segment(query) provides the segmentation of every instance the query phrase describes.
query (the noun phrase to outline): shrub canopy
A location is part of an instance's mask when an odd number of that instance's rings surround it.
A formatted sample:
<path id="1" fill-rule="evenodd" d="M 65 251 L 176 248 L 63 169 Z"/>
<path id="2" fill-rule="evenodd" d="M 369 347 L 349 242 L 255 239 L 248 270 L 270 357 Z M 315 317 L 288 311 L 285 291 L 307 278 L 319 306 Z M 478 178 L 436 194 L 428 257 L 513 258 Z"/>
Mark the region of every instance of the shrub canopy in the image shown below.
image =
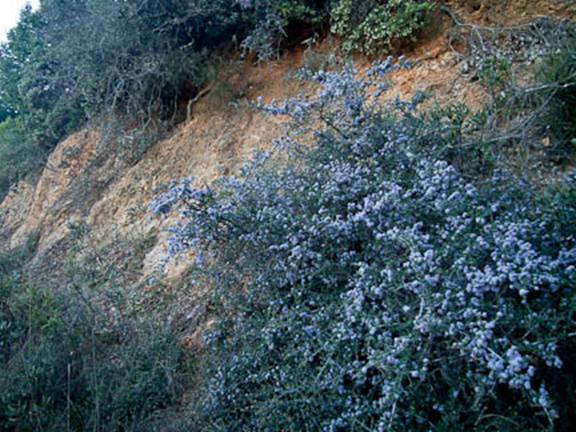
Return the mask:
<path id="1" fill-rule="evenodd" d="M 214 285 L 222 308 L 221 325 L 211 335 L 214 368 L 200 417 L 206 422 L 206 430 L 450 430 L 470 427 L 479 430 L 537 430 L 560 426 L 568 431 L 575 400 L 566 394 L 576 384 L 573 369 L 576 257 L 574 228 L 568 221 L 575 216 L 574 177 L 561 186 L 573 194 L 555 193 L 545 202 L 528 184 L 496 171 L 487 180 L 469 182 L 442 156 L 459 126 L 449 118 L 440 124 L 416 110 L 419 100 L 382 105 L 377 96 L 388 87 L 381 77 L 397 67 L 389 59 L 360 78 L 353 68 L 331 73 L 321 72 L 312 77 L 322 87 L 316 98 L 264 106 L 265 111 L 293 118 L 292 130 L 316 137 L 313 148 L 298 145 L 299 134 L 286 136 L 277 142 L 284 150 L 260 155 L 238 176 L 221 180 L 214 189 L 196 190 L 187 182 L 174 186 L 151 205 L 160 215 L 183 203 L 182 224 L 175 228 L 169 250 L 176 255 L 191 248 L 197 255 L 197 281 Z M 306 131 L 309 124 L 325 125 L 318 130 Z"/>

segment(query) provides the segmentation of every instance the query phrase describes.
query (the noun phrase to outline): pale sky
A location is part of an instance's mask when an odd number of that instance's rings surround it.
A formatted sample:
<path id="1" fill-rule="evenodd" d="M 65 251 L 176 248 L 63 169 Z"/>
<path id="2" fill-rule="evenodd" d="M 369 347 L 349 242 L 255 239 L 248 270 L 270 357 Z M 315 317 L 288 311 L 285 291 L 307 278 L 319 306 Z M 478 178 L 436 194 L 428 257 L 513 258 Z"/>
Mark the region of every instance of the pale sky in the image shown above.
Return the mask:
<path id="1" fill-rule="evenodd" d="M 33 7 L 37 7 L 40 0 L 0 0 L 0 42 L 5 40 L 6 34 L 11 28 L 15 26 L 18 20 L 20 10 L 28 3 L 32 4 Z"/>

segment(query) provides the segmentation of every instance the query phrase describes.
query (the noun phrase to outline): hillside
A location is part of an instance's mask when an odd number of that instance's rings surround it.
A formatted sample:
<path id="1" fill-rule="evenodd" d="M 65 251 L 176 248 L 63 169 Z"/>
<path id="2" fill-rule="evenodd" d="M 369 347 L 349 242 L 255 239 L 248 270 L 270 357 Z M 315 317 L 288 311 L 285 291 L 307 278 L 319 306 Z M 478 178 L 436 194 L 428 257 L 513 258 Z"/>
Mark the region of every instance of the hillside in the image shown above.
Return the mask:
<path id="1" fill-rule="evenodd" d="M 273 149 L 275 139 L 288 136 L 298 128 L 308 128 L 302 139 L 306 147 L 315 148 L 315 133 L 337 136 L 339 132 L 325 132 L 322 116 L 307 118 L 300 124 L 296 114 L 287 109 L 274 116 L 256 107 L 292 98 L 312 101 L 324 87 L 325 81 L 309 82 L 295 77 L 301 69 L 336 71 L 345 70 L 346 57 L 353 64 L 362 80 L 390 51 L 397 57 L 403 55 L 413 64 L 408 68 L 394 68 L 387 76 L 392 84 L 389 90 L 377 99 L 377 107 L 383 107 L 399 98 L 408 101 L 424 92 L 428 98 L 414 110 L 415 116 L 457 104 L 467 106 L 466 118 L 483 124 L 473 131 L 465 119 L 459 123 L 457 110 L 442 112 L 424 126 L 402 126 L 413 132 L 423 144 L 432 150 L 428 134 L 446 142 L 441 158 L 450 161 L 466 181 L 479 182 L 489 177 L 489 172 L 504 166 L 511 172 L 514 179 L 523 176 L 536 190 L 561 184 L 563 178 L 573 170 L 574 156 L 549 130 L 531 121 L 532 113 L 549 104 L 522 97 L 526 94 L 531 96 L 534 88 L 550 84 L 538 82 L 537 70 L 556 47 L 550 44 L 557 40 L 564 40 L 564 31 L 576 17 L 576 5 L 568 0 L 455 0 L 444 2 L 432 11 L 428 23 L 413 41 L 395 42 L 389 50 L 378 55 L 359 52 L 345 53 L 340 50 L 346 39 L 321 29 L 313 43 L 304 44 L 302 35 L 284 45 L 279 56 L 262 63 L 256 62 L 257 52 L 241 59 L 238 52 L 218 46 L 221 58 L 217 65 L 218 72 L 202 83 L 185 100 L 178 100 L 180 121 L 169 128 L 150 132 L 140 127 L 136 120 L 120 121 L 120 134 L 112 112 L 104 111 L 63 137 L 48 153 L 44 167 L 14 182 L 0 205 L 0 252 L 7 257 L 23 254 L 15 268 L 6 265 L 18 280 L 18 286 L 34 286 L 44 291 L 62 294 L 77 292 L 97 309 L 97 318 L 85 311 L 97 328 L 78 330 L 83 334 L 118 340 L 110 344 L 128 353 L 126 359 L 111 351 L 111 358 L 118 356 L 118 364 L 124 365 L 133 360 L 138 370 L 119 377 L 105 367 L 101 370 L 123 383 L 149 369 L 155 374 L 149 382 L 150 388 L 143 384 L 140 391 L 130 388 L 100 413 L 92 414 L 91 430 L 271 430 L 401 430 L 402 420 L 407 430 L 418 430 L 417 421 L 407 415 L 396 423 L 391 416 L 386 426 L 385 418 L 358 402 L 358 395 L 364 393 L 384 407 L 387 403 L 379 390 L 373 395 L 368 383 L 359 384 L 353 395 L 355 413 L 339 406 L 339 399 L 330 393 L 335 390 L 322 387 L 330 396 L 323 400 L 313 392 L 300 392 L 293 380 L 307 381 L 310 375 L 299 378 L 288 377 L 284 384 L 301 397 L 311 399 L 308 403 L 316 410 L 333 410 L 342 415 L 329 426 L 312 426 L 299 418 L 298 410 L 311 408 L 296 408 L 275 392 L 273 397 L 265 391 L 267 379 L 257 374 L 266 370 L 272 375 L 276 364 L 267 364 L 248 377 L 243 376 L 238 383 L 226 375 L 222 382 L 233 382 L 229 388 L 223 388 L 221 392 L 238 391 L 238 405 L 224 397 L 217 403 L 209 399 L 216 406 L 206 419 L 196 421 L 199 412 L 196 407 L 206 391 L 216 391 L 210 380 L 214 378 L 210 363 L 215 362 L 208 352 L 204 337 L 224 321 L 230 325 L 225 329 L 244 328 L 246 339 L 238 340 L 231 333 L 222 343 L 232 351 L 256 344 L 257 336 L 273 330 L 263 321 L 257 325 L 247 319 L 246 328 L 232 318 L 236 314 L 249 317 L 265 308 L 267 320 L 281 322 L 277 330 L 297 342 L 300 333 L 289 328 L 289 319 L 299 323 L 298 312 L 280 318 L 265 306 L 279 300 L 255 289 L 257 299 L 251 298 L 246 303 L 228 304 L 227 297 L 233 298 L 245 289 L 249 291 L 252 281 L 262 277 L 263 285 L 287 296 L 303 282 L 285 282 L 280 283 L 265 270 L 251 268 L 250 259 L 258 259 L 280 272 L 282 252 L 271 258 L 254 246 L 256 252 L 244 245 L 234 243 L 244 235 L 239 231 L 238 237 L 228 237 L 216 246 L 207 240 L 198 242 L 206 247 L 211 265 L 206 267 L 222 278 L 230 277 L 223 282 L 216 282 L 205 275 L 196 275 L 196 261 L 201 252 L 187 243 L 178 257 L 169 259 L 173 228 L 183 220 L 180 212 L 153 214 L 151 204 L 174 185 L 167 187 L 170 183 L 192 178 L 191 188 L 223 190 L 221 199 L 225 202 L 235 191 L 217 183 L 233 174 L 242 180 L 241 167 L 254 157 L 256 151 Z M 558 356 L 552 347 L 548 357 L 538 352 L 525 353 L 517 368 L 506 365 L 507 381 L 528 372 L 528 361 L 538 367 L 561 356 L 565 364 L 575 358 L 574 323 L 574 275 L 567 269 L 572 261 L 559 262 L 560 258 L 548 259 L 546 246 L 542 246 L 543 254 L 529 258 L 551 272 L 543 276 L 564 281 L 560 292 L 566 291 L 566 305 L 535 306 L 530 303 L 532 310 L 540 310 L 542 319 L 522 317 L 527 322 L 533 319 L 542 326 L 543 339 L 526 337 L 535 347 L 539 342 L 554 344 L 552 333 L 558 332 Z M 55 392 L 54 401 L 47 402 L 36 396 L 29 406 L 25 396 L 18 395 L 11 409 L 14 415 L 0 408 L 0 430 L 58 430 L 46 428 L 62 407 L 67 406 L 68 430 L 85 430 L 69 424 L 81 424 L 82 410 L 70 415 L 75 406 L 93 406 L 90 397 L 82 393 L 82 401 L 70 403 L 70 387 L 77 384 L 71 376 L 70 365 L 85 364 L 88 371 L 96 369 L 94 358 L 78 353 L 79 360 L 58 360 L 68 365 L 68 374 L 63 385 L 68 382 L 68 394 Z M 484 402 L 480 392 L 467 398 L 467 388 L 453 390 L 462 392 L 462 405 L 474 402 L 487 411 L 486 418 L 481 415 L 476 417 L 483 430 L 526 430 L 526 410 L 530 409 L 514 391 L 521 387 L 515 384 L 502 391 L 503 381 L 486 379 L 485 387 L 499 393 L 496 399 Z M 427 412 L 428 430 L 457 430 L 465 424 L 463 419 L 475 417 L 465 408 L 460 408 L 458 398 L 454 399 L 453 413 L 444 417 L 436 405 L 431 415 L 421 389 L 408 378 L 404 378 L 402 389 L 415 388 L 419 399 L 415 402 L 403 400 L 394 409 Z M 553 394 L 567 398 L 565 408 L 559 400 L 560 421 L 546 401 L 535 405 L 543 409 L 533 430 L 570 430 L 574 420 L 574 395 L 568 395 L 574 388 L 569 386 L 567 391 Z M 238 220 L 251 213 L 265 224 L 275 200 L 271 198 L 270 209 L 265 203 L 266 190 L 249 195 L 263 185 L 258 184 L 248 191 L 243 191 L 252 201 L 264 205 L 259 209 L 234 207 Z M 542 240 L 542 244 L 559 244 L 560 257 L 574 252 L 569 220 L 549 223 L 558 228 L 558 237 Z M 317 373 L 319 382 L 328 366 L 316 369 L 316 363 L 323 356 L 306 351 L 299 354 L 287 350 L 286 358 L 278 363 L 285 363 L 289 374 L 298 369 L 298 361 L 292 359 L 301 356 L 312 366 L 310 374 Z M 140 350 L 137 341 L 158 330 L 162 335 L 171 334 L 160 342 L 149 363 L 137 363 Z M 547 370 L 534 378 L 534 394 L 539 394 L 536 383 L 551 382 L 547 389 L 552 392 L 557 379 L 572 379 L 570 386 L 576 382 L 573 368 L 567 365 L 564 374 L 556 376 Z M 316 322 L 320 333 L 329 330 L 332 321 L 321 321 L 334 310 L 323 310 L 316 321 L 303 319 L 304 332 Z M 303 301 L 302 310 L 314 315 L 316 307 L 308 306 L 324 295 L 311 289 L 315 294 Z M 522 343 L 496 341 L 495 345 L 511 356 Z M 276 170 L 285 177 L 288 186 L 291 177 L 285 173 L 281 162 L 263 170 L 262 179 Z M 363 366 L 368 377 L 381 376 L 390 383 L 390 376 L 376 370 L 381 367 L 367 364 Z M 73 308 L 64 300 L 63 322 L 54 324 L 56 339 L 62 326 L 71 318 L 67 315 Z M 25 371 L 14 380 L 16 387 L 27 388 L 33 378 Z M 377 127 L 387 130 L 383 119 L 387 109 L 369 113 L 369 118 L 380 119 Z M 122 397 L 146 399 L 150 391 L 150 405 L 126 402 L 125 412 Z M 383 325 L 375 315 L 382 313 L 368 308 L 360 316 L 373 318 L 372 325 Z M 495 417 L 508 415 L 511 420 L 507 429 L 502 424 L 492 423 L 490 411 Z M 245 266 L 247 274 L 240 275 L 237 267 L 230 271 L 231 276 L 225 276 L 228 263 L 235 263 Z M 140 317 L 149 317 L 153 324 L 129 328 L 122 322 L 141 322 Z M 411 201 L 398 206 L 398 214 L 414 215 L 418 210 L 409 208 Z M 424 337 L 420 343 L 433 358 L 436 345 Z M 271 358 L 287 346 L 294 350 L 290 342 L 277 342 L 277 347 L 267 355 Z M 292 216 L 306 215 L 311 203 L 305 201 Z M 524 301 L 505 306 L 523 313 L 527 297 L 522 297 Z M 491 377 L 479 364 L 469 370 L 478 376 Z M 357 245 L 363 238 L 350 240 L 354 253 L 362 254 L 365 250 Z M 366 179 L 360 175 L 357 182 L 341 188 L 344 195 Z M 26 341 L 7 343 L 10 354 L 10 346 L 28 350 Z M 58 302 L 50 299 L 36 307 L 44 311 L 49 303 L 59 310 Z M 468 153 L 468 146 L 478 142 L 494 144 L 488 149 L 479 145 Z M 364 362 L 363 355 L 344 357 L 346 362 Z M 92 379 L 106 381 L 105 375 L 99 376 L 95 373 L 77 381 Z M 228 362 L 223 367 L 244 370 L 245 365 Z M 34 421 L 43 422 L 42 410 L 46 411 L 48 420 L 42 427 L 34 426 Z M 175 367 L 163 376 L 163 353 L 167 354 L 166 367 Z M 342 120 L 344 129 L 355 137 L 355 128 Z M 306 275 L 306 260 L 297 263 L 298 270 Z M 3 357 L 3 330 L 0 326 L 0 361 Z M 0 325 L 4 317 L 3 307 L 6 302 L 0 297 Z M 478 200 L 471 205 L 476 209 L 490 206 Z M 458 128 L 460 134 L 456 140 L 447 131 Z M 434 386 L 442 379 L 434 377 L 424 383 Z M 335 362 L 340 353 L 331 352 L 325 355 Z M 572 201 L 566 204 L 568 219 L 572 216 Z M 291 192 L 287 185 L 286 190 L 276 188 L 277 196 Z M 401 305 L 402 299 L 395 299 L 386 308 Z M 533 224 L 538 225 L 540 210 L 536 208 Z M 32 361 L 34 354 L 26 354 L 19 361 Z M 517 332 L 527 331 L 528 325 L 523 321 Z M 179 352 L 175 354 L 163 344 L 174 345 Z M 288 275 L 293 256 L 287 260 L 285 270 Z M 540 280 L 531 274 L 531 283 L 539 286 Z M 383 184 L 395 180 L 387 177 L 378 177 Z M 355 387 L 352 376 L 343 386 Z M 256 227 L 261 242 L 269 241 Z M 573 86 L 575 81 L 562 81 L 560 85 Z M 523 271 L 540 271 L 535 264 Z M 327 233 L 322 245 L 332 244 Z M 73 340 L 77 336 L 67 334 L 62 340 Z M 215 213 L 223 209 L 216 204 L 211 204 Z M 325 111 L 332 114 L 340 108 L 331 107 Z M 194 220 L 202 222 L 204 213 L 198 214 Z M 389 160 L 404 160 L 394 153 Z M 463 248 L 454 254 L 466 254 L 469 249 Z M 252 406 L 242 398 L 255 398 Z M 22 426 L 11 426 L 28 417 L 29 422 L 22 421 Z M 455 386 L 454 377 L 449 377 L 449 386 Z M 97 341 L 96 345 L 108 346 L 106 341 Z M 547 282 L 542 282 L 541 290 L 548 289 Z M 494 224 L 499 223 L 499 216 L 493 215 Z M 343 254 L 342 250 L 335 248 L 334 255 Z M 364 257 L 368 268 L 372 258 Z M 438 350 L 444 349 L 443 342 L 438 342 Z M 67 419 L 63 417 L 56 424 L 62 425 Z M 235 415 L 240 419 L 236 424 L 231 420 Z M 224 296 L 221 305 L 215 296 Z M 122 422 L 128 418 L 134 419 L 131 424 Z M 355 156 L 351 154 L 342 158 L 352 160 Z M 521 210 L 510 210 L 511 214 L 520 214 Z M 340 281 L 332 281 L 332 285 L 340 287 Z M 526 135 L 517 139 L 518 130 Z M 135 346 L 127 343 L 134 336 Z M 313 157 L 321 159 L 328 156 L 321 154 Z M 349 318 L 355 323 L 364 318 Z M 391 166 L 390 173 L 396 173 L 397 168 Z M 364 424 L 362 418 L 374 418 Z M 365 160 L 378 159 L 374 154 Z M 439 391 L 438 400 L 446 397 Z M 562 148 L 562 155 L 558 156 L 557 148 Z M 379 166 L 378 174 L 387 170 Z M 374 386 L 384 385 L 376 379 Z M 323 347 L 332 343 L 322 340 Z M 501 339 L 517 337 L 508 334 Z M 347 339 L 343 346 L 354 343 Z M 275 230 L 272 222 L 267 229 Z M 327 302 L 339 302 L 331 297 Z M 307 226 L 302 220 L 303 233 Z M 326 181 L 333 180 L 327 173 Z M 545 307 L 555 308 L 552 313 Z M 163 397 L 171 402 L 162 403 Z M 479 314 L 477 323 L 483 322 Z M 114 409 L 118 403 L 118 416 Z M 170 329 L 163 334 L 164 326 Z M 505 299 L 509 294 L 499 294 Z M 187 367 L 178 368 L 183 362 Z M 229 291 L 222 292 L 224 285 Z M 37 408 L 39 413 L 30 414 Z M 269 405 L 263 402 L 270 398 Z M 280 414 L 285 409 L 289 414 Z M 272 381 L 281 379 L 275 376 Z"/>

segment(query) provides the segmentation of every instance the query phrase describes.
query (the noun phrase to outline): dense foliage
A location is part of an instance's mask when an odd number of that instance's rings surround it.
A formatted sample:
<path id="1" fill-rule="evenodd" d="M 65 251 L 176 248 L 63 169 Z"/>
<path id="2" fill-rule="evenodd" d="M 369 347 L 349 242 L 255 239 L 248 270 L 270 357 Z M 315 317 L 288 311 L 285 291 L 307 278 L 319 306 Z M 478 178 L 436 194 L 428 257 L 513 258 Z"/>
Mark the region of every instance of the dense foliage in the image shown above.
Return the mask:
<path id="1" fill-rule="evenodd" d="M 421 0 L 372 0 L 368 1 L 356 0 L 339 0 L 334 6 L 332 13 L 333 26 L 332 31 L 343 39 L 343 48 L 348 51 L 360 51 L 373 54 L 389 48 L 392 42 L 413 37 L 422 26 L 427 13 L 433 8 L 433 2 Z"/>
<path id="2" fill-rule="evenodd" d="M 213 189 L 195 190 L 189 181 L 176 185 L 151 204 L 154 211 L 160 215 L 183 203 L 182 224 L 174 228 L 169 250 L 175 255 L 193 248 L 197 256 L 198 283 L 211 283 L 217 288 L 222 320 L 209 337 L 214 368 L 199 416 L 205 430 L 363 431 L 368 430 L 514 430 L 571 429 L 576 405 L 574 360 L 576 266 L 574 177 L 568 178 L 557 190 L 544 194 L 498 170 L 485 180 L 467 181 L 443 156 L 458 125 L 448 119 L 440 123 L 415 110 L 419 100 L 382 105 L 377 96 L 388 87 L 381 77 L 395 67 L 389 59 L 360 79 L 352 68 L 333 73 L 319 72 L 312 78 L 322 87 L 316 98 L 263 107 L 268 113 L 290 116 L 298 133 L 279 140 L 280 151 L 259 155 L 239 176 L 223 179 Z M 311 137 L 316 141 L 312 148 L 298 145 L 298 137 Z M 305 130 L 309 124 L 325 125 L 315 132 Z"/>
<path id="3" fill-rule="evenodd" d="M 573 160 L 576 147 L 576 118 L 572 113 L 576 112 L 576 29 L 571 27 L 565 39 L 544 61 L 539 71 L 539 78 L 544 88 L 543 98 L 549 106 L 545 113 L 543 120 L 544 125 L 551 133 L 558 143 L 555 148 L 556 158 Z"/>
<path id="4" fill-rule="evenodd" d="M 67 285 L 57 292 L 25 282 L 22 266 L 35 250 L 28 245 L 23 248 L 6 254 L 0 252 L 0 389 L 0 431 L 115 431 L 152 430 L 144 426 L 153 412 L 169 406 L 177 401 L 179 390 L 177 383 L 181 378 L 183 355 L 174 333 L 165 325 L 156 321 L 150 313 L 145 319 L 129 312 L 125 301 L 126 293 L 87 291 L 79 284 Z M 121 316 L 112 317 L 110 309 L 122 310 Z M 89 273 L 94 278 L 94 268 Z"/>

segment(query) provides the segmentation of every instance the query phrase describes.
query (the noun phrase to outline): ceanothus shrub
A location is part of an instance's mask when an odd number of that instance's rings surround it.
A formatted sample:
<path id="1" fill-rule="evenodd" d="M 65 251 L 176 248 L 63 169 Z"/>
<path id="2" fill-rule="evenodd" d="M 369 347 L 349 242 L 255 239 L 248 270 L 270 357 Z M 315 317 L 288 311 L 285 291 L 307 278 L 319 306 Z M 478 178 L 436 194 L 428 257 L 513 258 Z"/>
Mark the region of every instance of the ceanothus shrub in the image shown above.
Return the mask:
<path id="1" fill-rule="evenodd" d="M 151 204 L 154 211 L 163 215 L 178 205 L 182 213 L 181 225 L 174 227 L 169 247 L 173 257 L 192 249 L 197 257 L 198 283 L 213 283 L 221 305 L 220 323 L 210 334 L 212 373 L 198 420 L 208 430 L 286 431 L 489 430 L 540 430 L 570 424 L 570 404 L 562 390 L 574 385 L 574 293 L 576 282 L 576 252 L 572 226 L 575 199 L 544 204 L 538 191 L 500 171 L 485 180 L 467 181 L 453 166 L 434 155 L 441 154 L 437 144 L 447 139 L 441 127 L 431 125 L 415 100 L 382 104 L 378 96 L 387 89 L 386 74 L 405 65 L 388 59 L 361 76 L 353 69 L 312 75 L 319 86 L 317 97 L 261 106 L 267 113 L 291 117 L 294 132 L 278 140 L 278 150 L 259 154 L 237 176 L 224 178 L 208 190 L 195 190 L 189 180 L 175 185 Z M 568 178 L 561 188 L 573 192 L 574 178 Z M 312 136 L 315 145 L 298 145 Z"/>

